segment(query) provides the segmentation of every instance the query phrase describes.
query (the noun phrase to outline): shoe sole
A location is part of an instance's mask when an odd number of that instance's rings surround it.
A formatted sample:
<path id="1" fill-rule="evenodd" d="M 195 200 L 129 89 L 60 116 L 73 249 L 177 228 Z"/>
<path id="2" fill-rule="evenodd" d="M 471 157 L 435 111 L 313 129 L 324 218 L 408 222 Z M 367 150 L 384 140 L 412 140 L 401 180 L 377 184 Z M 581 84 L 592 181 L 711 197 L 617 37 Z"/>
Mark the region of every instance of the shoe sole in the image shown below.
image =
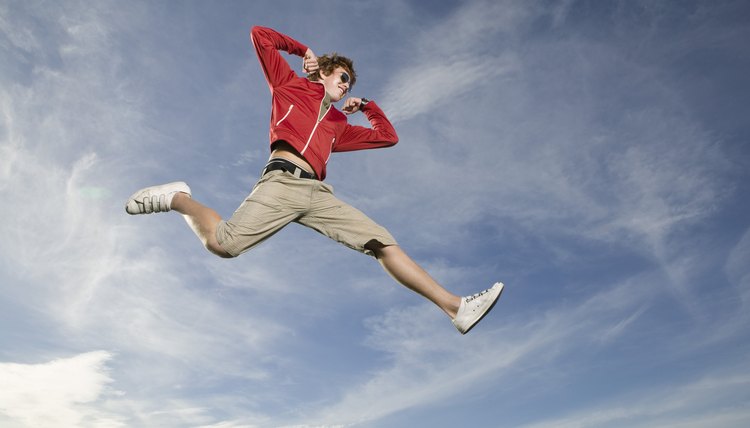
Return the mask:
<path id="1" fill-rule="evenodd" d="M 500 286 L 500 290 L 496 297 L 490 306 L 477 318 L 475 322 L 470 325 L 463 334 L 465 335 L 471 331 L 475 325 L 476 325 L 493 309 L 497 302 L 500 298 L 504 289 L 504 284 L 499 282 Z"/>

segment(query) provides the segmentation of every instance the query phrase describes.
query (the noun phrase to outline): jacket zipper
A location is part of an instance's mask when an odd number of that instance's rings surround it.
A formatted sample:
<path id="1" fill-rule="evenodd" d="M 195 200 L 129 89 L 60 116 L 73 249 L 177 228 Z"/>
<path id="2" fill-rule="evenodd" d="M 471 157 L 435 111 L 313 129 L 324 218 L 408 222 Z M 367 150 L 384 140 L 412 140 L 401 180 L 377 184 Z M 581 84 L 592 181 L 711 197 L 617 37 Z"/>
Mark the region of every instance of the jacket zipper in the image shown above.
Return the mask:
<path id="1" fill-rule="evenodd" d="M 329 111 L 330 111 L 332 104 L 331 104 L 325 112 L 316 123 L 312 130 L 308 139 L 305 146 L 300 153 L 300 154 L 304 155 L 309 146 L 312 139 L 318 126 L 322 121 Z"/>
<path id="2" fill-rule="evenodd" d="M 330 158 L 332 153 L 333 147 L 335 143 L 336 138 L 335 137 L 332 139 L 330 151 L 329 152 L 328 157 L 325 162 L 325 164 L 327 164 Z"/>
<path id="3" fill-rule="evenodd" d="M 277 120 L 276 126 L 278 126 L 288 117 L 292 110 L 294 106 L 293 104 L 291 105 L 290 105 L 288 110 L 286 114 L 278 121 Z"/>

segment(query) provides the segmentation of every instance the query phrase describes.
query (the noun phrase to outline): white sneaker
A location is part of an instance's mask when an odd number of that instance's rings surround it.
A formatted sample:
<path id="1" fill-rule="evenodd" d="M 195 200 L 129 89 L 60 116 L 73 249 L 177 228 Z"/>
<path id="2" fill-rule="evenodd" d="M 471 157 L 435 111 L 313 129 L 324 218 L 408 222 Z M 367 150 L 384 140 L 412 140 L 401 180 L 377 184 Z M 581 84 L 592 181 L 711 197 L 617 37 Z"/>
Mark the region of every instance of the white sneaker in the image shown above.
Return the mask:
<path id="1" fill-rule="evenodd" d="M 459 309 L 455 318 L 452 322 L 461 334 L 466 334 L 492 309 L 502 293 L 504 287 L 503 283 L 497 282 L 493 287 L 471 296 L 462 297 Z"/>
<path id="2" fill-rule="evenodd" d="M 183 182 L 174 182 L 162 185 L 149 187 L 140 190 L 133 194 L 128 200 L 125 207 L 127 213 L 132 215 L 141 214 L 147 214 L 170 211 L 172 199 L 176 193 L 181 192 L 185 193 L 191 197 L 191 191 L 187 184 Z"/>

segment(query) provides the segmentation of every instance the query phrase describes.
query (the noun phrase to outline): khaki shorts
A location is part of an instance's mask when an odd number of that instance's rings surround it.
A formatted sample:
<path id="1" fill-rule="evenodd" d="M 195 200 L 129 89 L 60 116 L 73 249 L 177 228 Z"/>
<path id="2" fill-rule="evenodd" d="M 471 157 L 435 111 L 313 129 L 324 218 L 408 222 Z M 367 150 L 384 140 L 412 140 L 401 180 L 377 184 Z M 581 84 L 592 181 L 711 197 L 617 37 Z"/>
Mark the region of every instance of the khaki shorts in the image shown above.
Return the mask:
<path id="1" fill-rule="evenodd" d="M 231 255 L 237 256 L 260 244 L 291 222 L 295 222 L 311 228 L 328 237 L 353 249 L 369 255 L 375 255 L 365 246 L 375 240 L 384 246 L 398 244 L 387 230 L 373 221 L 360 211 L 334 197 L 332 187 L 318 180 L 299 178 L 285 171 L 271 171 L 261 177 L 254 187 L 252 192 L 234 213 L 230 219 L 219 223 L 216 233 L 217 242 Z"/>

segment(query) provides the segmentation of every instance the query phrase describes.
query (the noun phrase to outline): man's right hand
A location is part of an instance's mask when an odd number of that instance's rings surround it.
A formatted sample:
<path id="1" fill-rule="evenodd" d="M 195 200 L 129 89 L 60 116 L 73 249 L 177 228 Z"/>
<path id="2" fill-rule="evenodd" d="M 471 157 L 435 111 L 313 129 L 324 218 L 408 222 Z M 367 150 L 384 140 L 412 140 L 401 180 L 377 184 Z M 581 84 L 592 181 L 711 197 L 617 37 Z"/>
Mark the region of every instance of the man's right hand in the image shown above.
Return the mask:
<path id="1" fill-rule="evenodd" d="M 316 71 L 319 69 L 318 60 L 317 56 L 314 54 L 312 50 L 308 48 L 303 58 L 303 71 L 308 74 Z"/>

